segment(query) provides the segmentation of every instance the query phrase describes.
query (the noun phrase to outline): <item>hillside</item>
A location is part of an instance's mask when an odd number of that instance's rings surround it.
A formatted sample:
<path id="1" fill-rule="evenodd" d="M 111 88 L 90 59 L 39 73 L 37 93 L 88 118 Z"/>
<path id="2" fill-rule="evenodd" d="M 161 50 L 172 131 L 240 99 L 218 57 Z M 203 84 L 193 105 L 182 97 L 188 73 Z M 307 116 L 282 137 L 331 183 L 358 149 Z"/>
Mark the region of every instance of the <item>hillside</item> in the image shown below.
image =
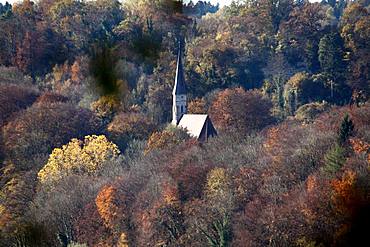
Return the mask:
<path id="1" fill-rule="evenodd" d="M 370 4 L 367 0 L 310 2 L 287 0 L 255 0 L 241 1 L 222 8 L 203 1 L 186 4 L 176 0 L 127 0 L 123 3 L 113 0 L 80 1 L 76 0 L 25 0 L 14 5 L 0 3 L 0 246 L 59 246 L 66 247 L 89 246 L 200 246 L 224 247 L 231 246 L 285 246 L 308 247 L 337 246 L 365 246 L 370 225 L 370 58 Z M 209 128 L 213 134 L 202 139 L 176 125 L 187 114 L 187 126 L 196 118 L 206 122 L 202 128 Z"/>

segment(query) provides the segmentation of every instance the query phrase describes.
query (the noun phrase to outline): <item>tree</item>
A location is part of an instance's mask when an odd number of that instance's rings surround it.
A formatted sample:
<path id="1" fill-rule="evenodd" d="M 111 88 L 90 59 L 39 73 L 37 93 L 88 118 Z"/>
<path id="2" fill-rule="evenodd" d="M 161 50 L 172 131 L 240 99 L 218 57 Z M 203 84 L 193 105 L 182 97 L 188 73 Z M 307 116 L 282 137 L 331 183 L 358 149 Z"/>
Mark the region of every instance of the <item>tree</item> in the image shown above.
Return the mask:
<path id="1" fill-rule="evenodd" d="M 307 71 L 314 72 L 319 69 L 318 52 L 317 54 L 319 41 L 326 26 L 326 8 L 319 3 L 310 3 L 306 2 L 305 4 L 293 9 L 286 21 L 281 24 L 279 36 L 280 41 L 283 47 L 283 51 L 286 55 L 288 60 L 291 64 L 302 65 Z"/>
<path id="2" fill-rule="evenodd" d="M 344 59 L 344 43 L 342 39 L 338 33 L 333 32 L 323 36 L 320 40 L 319 45 L 319 53 L 318 57 L 322 71 L 327 73 L 335 80 L 341 80 L 345 72 L 346 66 Z"/>
<path id="3" fill-rule="evenodd" d="M 333 148 L 328 151 L 324 158 L 325 165 L 324 166 L 324 171 L 329 174 L 334 174 L 342 167 L 345 162 L 346 158 L 345 157 L 345 152 L 344 148 L 338 145 L 335 145 Z"/>
<path id="4" fill-rule="evenodd" d="M 285 114 L 284 111 L 284 87 L 287 82 L 291 76 L 293 76 L 295 69 L 290 65 L 282 52 L 277 52 L 272 55 L 268 61 L 266 66 L 264 69 L 264 73 L 266 78 L 264 83 L 263 88 L 264 93 L 268 94 L 271 100 L 274 105 L 273 111 L 274 115 L 283 118 Z"/>
<path id="5" fill-rule="evenodd" d="M 345 42 L 345 47 L 351 50 L 348 57 L 350 64 L 349 68 L 350 72 L 347 76 L 348 83 L 354 91 L 361 92 L 365 95 L 365 98 L 368 97 L 370 91 L 368 82 L 370 78 L 369 63 L 369 48 L 368 50 L 370 37 L 369 27 L 370 19 L 368 10 L 358 2 L 348 5 L 343 14 L 341 21 L 341 35 Z"/>
<path id="6" fill-rule="evenodd" d="M 55 148 L 49 157 L 48 161 L 42 169 L 38 173 L 38 178 L 41 183 L 49 183 L 56 182 L 64 177 L 74 174 L 80 174 L 97 175 L 103 168 L 106 162 L 117 157 L 120 153 L 116 145 L 108 141 L 104 135 L 97 136 L 93 135 L 91 136 L 86 136 L 83 142 L 77 139 L 73 139 L 61 148 Z"/>
<path id="7" fill-rule="evenodd" d="M 234 205 L 234 201 L 231 184 L 231 178 L 229 173 L 230 172 L 223 168 L 217 167 L 208 172 L 205 190 L 205 198 L 203 201 L 195 200 L 189 203 L 187 210 L 189 212 L 188 219 L 191 223 L 189 224 L 195 224 L 195 229 L 197 229 L 197 233 L 207 240 L 203 243 L 215 247 L 225 247 L 230 245 L 232 235 L 231 234 L 231 215 Z M 195 219 L 191 218 L 195 217 Z"/>
<path id="8" fill-rule="evenodd" d="M 227 89 L 218 93 L 211 105 L 210 112 L 211 118 L 217 129 L 225 131 L 236 131 L 243 135 L 259 130 L 274 122 L 274 118 L 272 117 L 270 112 L 272 105 L 270 101 L 266 98 L 257 90 L 246 91 L 241 88 L 236 88 L 234 89 Z"/>
<path id="9" fill-rule="evenodd" d="M 0 66 L 0 84 L 11 84 L 20 86 L 23 85 L 28 86 L 32 84 L 32 78 L 28 77 L 30 76 L 25 76 L 18 68 L 14 67 Z"/>
<path id="10" fill-rule="evenodd" d="M 206 109 L 206 102 L 204 98 L 196 98 L 188 103 L 188 109 L 187 109 L 189 114 L 206 114 L 207 110 Z"/>
<path id="11" fill-rule="evenodd" d="M 294 115 L 296 110 L 302 105 L 316 101 L 322 101 L 328 99 L 330 94 L 330 90 L 326 87 L 325 82 L 320 77 L 312 76 L 311 77 L 308 73 L 300 72 L 292 76 L 288 81 L 285 86 L 284 91 L 284 101 L 285 109 L 288 115 Z"/>
<path id="12" fill-rule="evenodd" d="M 149 221 L 152 226 L 150 242 L 163 245 L 177 245 L 177 243 L 181 242 L 181 238 L 184 231 L 184 218 L 181 205 L 180 203 L 178 189 L 174 185 L 166 183 L 161 184 L 162 188 L 162 192 L 158 200 L 154 202 L 152 206 L 149 210 Z"/>
<path id="13" fill-rule="evenodd" d="M 85 243 L 89 246 L 92 246 L 99 243 L 103 240 L 107 245 L 108 243 L 113 245 L 113 241 L 108 242 L 112 233 L 110 229 L 105 226 L 104 222 L 99 213 L 96 205 L 95 200 L 85 205 L 83 209 L 81 210 L 80 215 L 75 223 L 73 227 L 76 233 L 76 239 L 78 242 Z M 90 233 L 94 232 L 94 234 Z"/>
<path id="14" fill-rule="evenodd" d="M 46 92 L 39 96 L 35 102 L 35 104 L 45 105 L 49 104 L 58 103 L 66 103 L 68 100 L 68 98 L 60 94 L 51 92 Z"/>
<path id="15" fill-rule="evenodd" d="M 296 111 L 295 118 L 301 121 L 306 122 L 310 122 L 314 121 L 315 118 L 322 113 L 328 110 L 330 106 L 327 102 L 321 102 L 323 103 L 316 102 L 312 102 L 314 103 L 310 103 L 300 106 Z"/>
<path id="16" fill-rule="evenodd" d="M 35 90 L 21 86 L 13 85 L 4 85 L 0 84 L 0 126 L 5 125 L 9 119 L 10 116 L 18 111 L 24 109 L 32 104 L 36 99 L 39 93 Z"/>
<path id="17" fill-rule="evenodd" d="M 101 124 L 90 111 L 64 103 L 45 104 L 47 105 L 36 104 L 20 113 L 4 126 L 3 131 L 5 158 L 11 160 L 19 170 L 26 170 L 33 169 L 37 170 L 47 161 L 47 157 L 55 147 L 59 147 L 66 143 L 72 138 L 80 138 L 84 136 L 101 132 Z"/>
<path id="18" fill-rule="evenodd" d="M 110 39 L 113 33 L 113 29 L 122 19 L 122 12 L 118 1 L 104 1 L 84 2 L 72 0 L 65 0 L 42 4 L 42 9 L 47 17 L 51 20 L 51 24 L 54 28 L 56 32 L 65 38 L 65 45 L 69 55 L 89 50 L 90 45 L 97 41 L 106 41 Z"/>
<path id="19" fill-rule="evenodd" d="M 36 195 L 34 197 L 32 202 L 29 206 L 29 212 L 32 217 L 33 215 L 33 221 L 47 225 L 55 244 L 53 246 L 59 245 L 66 246 L 70 243 L 77 241 L 77 233 L 75 230 L 75 224 L 81 217 L 81 210 L 89 203 L 93 201 L 100 188 L 106 183 L 102 177 L 94 176 L 89 176 L 88 174 L 76 173 L 74 174 L 70 174 L 59 179 L 56 183 L 50 184 L 39 184 Z"/>
<path id="20" fill-rule="evenodd" d="M 181 129 L 174 126 L 168 126 L 166 129 L 161 132 L 156 132 L 152 133 L 148 140 L 146 150 L 145 148 L 145 153 L 148 153 L 153 150 L 158 150 L 171 147 L 171 146 L 179 144 L 191 138 L 189 136 L 186 131 L 186 130 Z"/>
<path id="21" fill-rule="evenodd" d="M 343 174 L 341 178 L 332 180 L 331 184 L 333 188 L 334 193 L 333 198 L 334 204 L 336 208 L 334 209 L 339 211 L 339 213 L 346 215 L 354 213 L 352 208 L 356 202 L 355 202 L 357 194 L 356 191 L 356 185 L 357 175 L 355 172 L 346 170 Z"/>
<path id="22" fill-rule="evenodd" d="M 338 141 L 340 145 L 342 145 L 347 142 L 347 141 L 349 138 L 353 133 L 354 129 L 354 125 L 348 114 L 346 114 L 343 119 L 340 126 L 338 136 Z"/>
<path id="23" fill-rule="evenodd" d="M 28 229 L 32 226 L 37 225 L 37 223 L 32 221 L 28 214 L 28 208 L 29 204 L 32 200 L 35 193 L 35 177 L 33 172 L 26 172 L 16 173 L 11 165 L 9 165 L 2 170 L 6 171 L 2 174 L 0 194 L 0 209 L 1 213 L 0 222 L 0 238 L 8 239 L 9 243 L 18 239 L 22 241 L 27 241 L 27 237 L 31 237 L 31 242 L 33 237 L 37 238 L 39 236 L 26 236 L 33 233 L 31 232 L 37 229 Z M 43 226 L 39 226 L 42 231 L 44 230 Z M 39 237 L 43 238 L 45 236 L 41 234 Z"/>
<path id="24" fill-rule="evenodd" d="M 108 95 L 100 97 L 97 101 L 92 102 L 90 106 L 91 109 L 96 115 L 98 117 L 106 124 L 112 121 L 113 118 L 117 112 L 121 110 L 122 106 L 119 100 L 114 96 L 110 95 L 106 96 Z"/>
<path id="25" fill-rule="evenodd" d="M 109 133 L 109 137 L 119 146 L 121 150 L 125 150 L 129 142 L 135 140 L 146 140 L 152 133 L 155 129 L 155 124 L 148 117 L 141 113 L 131 112 L 133 113 L 121 113 L 115 116 L 112 122 L 108 125 L 107 129 Z"/>

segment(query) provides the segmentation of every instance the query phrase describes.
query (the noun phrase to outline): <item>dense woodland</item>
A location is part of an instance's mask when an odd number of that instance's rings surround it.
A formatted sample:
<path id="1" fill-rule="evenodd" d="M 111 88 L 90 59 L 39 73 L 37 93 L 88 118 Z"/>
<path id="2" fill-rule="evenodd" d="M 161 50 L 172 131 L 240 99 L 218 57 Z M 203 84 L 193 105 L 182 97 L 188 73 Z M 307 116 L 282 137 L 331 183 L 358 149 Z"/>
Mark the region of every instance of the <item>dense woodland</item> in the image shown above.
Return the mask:
<path id="1" fill-rule="evenodd" d="M 204 2 L 188 3 L 172 0 L 127 0 L 122 3 L 114 0 L 81 1 L 77 0 L 25 0 L 13 5 L 0 3 L 0 246 L 75 246 L 200 246 L 286 246 L 309 247 L 340 246 L 366 246 L 370 227 L 370 70 L 370 1 L 329 0 L 317 3 L 300 0 L 244 0 L 222 8 Z M 220 135 L 202 144 L 187 135 L 186 131 L 170 125 L 172 97 L 171 92 L 174 83 L 177 53 L 180 46 L 183 52 L 190 113 L 208 113 Z"/>

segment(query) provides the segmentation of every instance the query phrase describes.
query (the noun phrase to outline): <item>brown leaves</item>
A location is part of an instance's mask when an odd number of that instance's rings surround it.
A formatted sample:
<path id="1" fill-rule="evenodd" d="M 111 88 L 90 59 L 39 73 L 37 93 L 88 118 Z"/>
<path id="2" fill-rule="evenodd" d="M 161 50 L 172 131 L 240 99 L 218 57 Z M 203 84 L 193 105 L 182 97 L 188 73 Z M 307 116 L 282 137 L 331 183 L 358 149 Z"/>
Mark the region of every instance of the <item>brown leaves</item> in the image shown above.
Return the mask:
<path id="1" fill-rule="evenodd" d="M 141 113 L 120 113 L 114 117 L 112 122 L 108 125 L 107 129 L 110 133 L 110 137 L 121 147 L 125 147 L 129 141 L 133 139 L 142 140 L 146 140 L 149 136 L 154 130 L 156 126 L 150 118 Z"/>
<path id="2" fill-rule="evenodd" d="M 96 206 L 95 202 L 91 202 L 85 206 L 81 212 L 80 217 L 78 217 L 78 221 L 74 224 L 74 228 L 76 232 L 76 237 L 79 243 L 85 243 L 89 246 L 96 246 L 103 241 L 107 244 L 113 245 L 112 233 L 109 228 L 106 227 L 104 221 L 101 217 Z"/>
<path id="3" fill-rule="evenodd" d="M 79 138 L 94 133 L 100 133 L 100 123 L 93 115 L 90 111 L 67 104 L 61 103 L 43 105 L 38 104 L 31 107 L 24 111 L 5 126 L 3 130 L 4 135 L 5 149 L 8 158 L 12 160 L 19 169 L 31 169 L 35 164 L 30 161 L 37 159 L 42 155 L 46 155 L 50 153 L 54 147 L 61 146 L 73 138 Z M 44 163 L 39 161 L 37 167 Z"/>
<path id="4" fill-rule="evenodd" d="M 207 113 L 206 104 L 206 100 L 205 102 L 204 98 L 196 98 L 188 103 L 188 113 L 191 114 L 205 114 Z"/>
<path id="5" fill-rule="evenodd" d="M 35 101 L 37 96 L 38 96 L 38 92 L 34 90 L 31 90 L 27 88 L 15 85 L 0 85 L 0 126 L 4 125 L 12 114 L 29 106 Z"/>
<path id="6" fill-rule="evenodd" d="M 174 126 L 169 126 L 169 127 L 161 132 L 155 132 L 149 137 L 145 151 L 146 154 L 153 150 L 158 150 L 171 147 L 171 146 L 179 144 L 189 139 L 190 138 L 185 130 L 178 128 Z"/>
<path id="7" fill-rule="evenodd" d="M 241 134 L 246 134 L 254 131 L 259 130 L 272 123 L 275 119 L 269 114 L 272 107 L 271 102 L 267 99 L 257 90 L 251 91 L 246 91 L 240 87 L 235 89 L 227 89 L 218 93 L 218 94 L 212 104 L 210 111 L 211 118 L 218 129 L 226 131 L 237 131 Z"/>

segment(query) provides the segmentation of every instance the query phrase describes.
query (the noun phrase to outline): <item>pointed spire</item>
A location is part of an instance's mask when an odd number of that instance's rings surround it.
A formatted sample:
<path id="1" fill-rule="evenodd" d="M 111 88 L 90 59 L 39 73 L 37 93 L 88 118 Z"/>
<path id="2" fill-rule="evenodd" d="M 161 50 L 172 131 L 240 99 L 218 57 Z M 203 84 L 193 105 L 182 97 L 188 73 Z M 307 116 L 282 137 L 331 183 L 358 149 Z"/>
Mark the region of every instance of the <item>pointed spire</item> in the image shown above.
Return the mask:
<path id="1" fill-rule="evenodd" d="M 179 42 L 179 46 L 177 62 L 176 74 L 175 81 L 175 85 L 173 90 L 173 94 L 175 95 L 186 94 L 186 89 L 184 71 L 182 61 L 182 51 L 181 42 Z"/>

